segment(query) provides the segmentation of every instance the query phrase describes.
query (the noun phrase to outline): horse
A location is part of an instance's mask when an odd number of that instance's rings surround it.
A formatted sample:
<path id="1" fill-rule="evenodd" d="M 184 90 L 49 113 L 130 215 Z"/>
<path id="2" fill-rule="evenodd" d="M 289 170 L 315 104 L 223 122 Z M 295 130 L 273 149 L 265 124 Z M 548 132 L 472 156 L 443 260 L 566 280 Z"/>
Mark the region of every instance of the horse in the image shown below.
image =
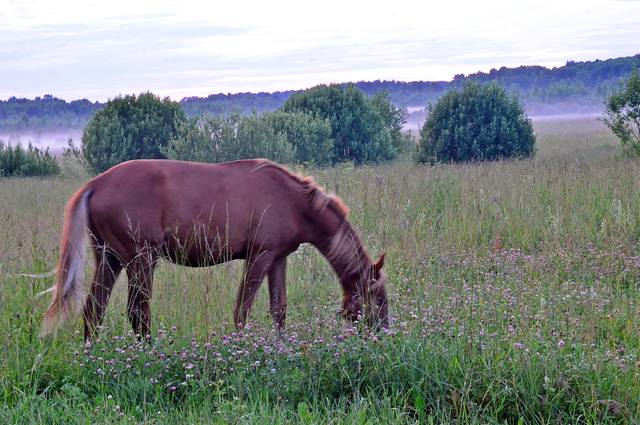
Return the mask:
<path id="1" fill-rule="evenodd" d="M 73 194 L 66 204 L 60 246 L 60 257 L 58 262 L 52 300 L 43 318 L 42 335 L 54 334 L 65 320 L 83 310 L 85 343 L 90 345 L 96 337 L 115 281 L 123 268 L 128 278 L 127 315 L 135 334 L 141 337 L 149 336 L 151 322 L 150 303 L 155 269 L 160 259 L 191 267 L 209 266 L 236 259 L 245 259 L 245 269 L 238 289 L 233 315 L 235 326 L 240 328 L 246 323 L 254 299 L 264 277 L 268 276 L 270 312 L 275 326 L 282 330 L 285 326 L 287 303 L 285 278 L 287 257 L 305 242 L 314 245 L 331 265 L 342 286 L 342 315 L 351 322 L 365 318 L 367 323 L 379 330 L 390 326 L 385 286 L 384 253 L 375 263 L 371 260 L 358 235 L 348 220 L 348 208 L 336 195 L 327 193 L 309 177 L 297 175 L 280 165 L 264 159 L 255 159 L 213 164 L 168 160 L 133 160 L 119 164 L 92 179 Z M 83 283 L 85 257 L 89 240 L 95 259 L 95 268 L 88 295 Z"/>

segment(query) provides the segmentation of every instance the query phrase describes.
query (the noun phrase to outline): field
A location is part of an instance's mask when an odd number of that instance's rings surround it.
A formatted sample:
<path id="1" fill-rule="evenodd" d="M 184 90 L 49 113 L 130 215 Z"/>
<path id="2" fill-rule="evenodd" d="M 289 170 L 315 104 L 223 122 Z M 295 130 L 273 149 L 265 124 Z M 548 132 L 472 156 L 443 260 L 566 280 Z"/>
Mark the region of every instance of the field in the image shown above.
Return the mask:
<path id="1" fill-rule="evenodd" d="M 271 330 L 265 284 L 252 311 L 252 326 L 237 334 L 230 323 L 234 297 L 241 270 L 239 263 L 204 269 L 189 269 L 162 263 L 156 275 L 153 303 L 153 338 L 147 344 L 131 337 L 125 315 L 126 283 L 118 281 L 99 340 L 91 351 L 82 351 L 81 320 L 72 320 L 54 340 L 38 338 L 39 321 L 49 299 L 33 297 L 53 283 L 15 276 L 19 273 L 48 271 L 55 266 L 62 212 L 66 199 L 88 177 L 72 166 L 59 179 L 0 179 L 0 423 L 483 423 L 640 423 L 640 163 L 624 157 L 615 138 L 594 119 L 537 123 L 538 151 L 534 160 L 455 166 L 417 167 L 408 161 L 373 167 L 343 167 L 309 171 L 326 188 L 339 194 L 351 208 L 351 219 L 373 257 L 386 250 L 393 322 L 390 332 L 376 335 L 359 326 L 351 327 L 339 318 L 340 287 L 327 262 L 309 246 L 291 255 L 288 272 L 289 309 L 287 334 L 281 337 Z"/>

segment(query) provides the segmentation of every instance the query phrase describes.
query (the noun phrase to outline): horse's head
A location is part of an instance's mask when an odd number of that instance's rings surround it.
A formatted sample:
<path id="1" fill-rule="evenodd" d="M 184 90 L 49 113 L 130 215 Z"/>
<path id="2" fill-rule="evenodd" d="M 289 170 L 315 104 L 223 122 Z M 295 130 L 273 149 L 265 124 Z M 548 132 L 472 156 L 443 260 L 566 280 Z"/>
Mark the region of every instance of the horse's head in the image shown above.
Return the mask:
<path id="1" fill-rule="evenodd" d="M 364 312 L 368 325 L 377 330 L 389 327 L 389 320 L 387 296 L 385 287 L 386 281 L 386 275 L 382 269 L 384 264 L 384 254 L 382 254 L 378 260 L 372 265 L 366 276 L 366 284 L 362 286 L 360 294 L 346 294 L 343 303 L 343 314 L 348 320 L 355 321 L 361 317 L 363 306 L 361 300 L 364 300 Z"/>

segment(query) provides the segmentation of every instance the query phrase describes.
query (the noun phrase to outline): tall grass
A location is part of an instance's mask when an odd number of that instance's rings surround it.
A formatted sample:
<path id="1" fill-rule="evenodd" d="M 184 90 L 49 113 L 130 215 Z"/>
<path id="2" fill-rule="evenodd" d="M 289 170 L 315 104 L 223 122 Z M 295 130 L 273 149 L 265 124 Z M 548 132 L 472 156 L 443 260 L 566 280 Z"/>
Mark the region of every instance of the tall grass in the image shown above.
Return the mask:
<path id="1" fill-rule="evenodd" d="M 595 121 L 538 124 L 539 151 L 534 160 L 458 166 L 418 167 L 406 162 L 374 167 L 341 167 L 313 172 L 318 182 L 341 196 L 351 208 L 351 218 L 373 256 L 386 251 L 393 322 L 391 334 L 372 335 L 358 326 L 351 327 L 337 317 L 340 295 L 338 282 L 323 258 L 308 246 L 292 254 L 288 270 L 289 313 L 287 334 L 281 338 L 271 330 L 264 287 L 252 312 L 252 327 L 238 334 L 229 325 L 235 292 L 242 273 L 240 263 L 194 270 L 162 262 L 156 275 L 153 302 L 153 339 L 140 343 L 127 333 L 125 281 L 117 282 L 99 342 L 90 352 L 82 352 L 81 320 L 71 323 L 53 340 L 41 341 L 36 335 L 46 301 L 34 295 L 52 283 L 16 277 L 16 273 L 48 271 L 55 264 L 62 209 L 67 198 L 86 178 L 70 176 L 48 180 L 22 178 L 0 181 L 0 326 L 0 418 L 6 423 L 146 422 L 158 423 L 637 423 L 640 413 L 640 287 L 640 214 L 640 165 L 622 156 L 614 138 Z"/>

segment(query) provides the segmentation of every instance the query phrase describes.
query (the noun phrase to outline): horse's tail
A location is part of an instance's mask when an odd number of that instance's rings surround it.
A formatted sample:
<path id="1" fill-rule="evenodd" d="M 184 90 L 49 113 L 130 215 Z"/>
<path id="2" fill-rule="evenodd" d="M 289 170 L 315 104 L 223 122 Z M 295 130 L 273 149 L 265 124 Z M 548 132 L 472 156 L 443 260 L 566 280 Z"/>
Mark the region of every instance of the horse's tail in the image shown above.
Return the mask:
<path id="1" fill-rule="evenodd" d="M 56 284 L 44 293 L 53 291 L 53 299 L 44 316 L 41 333 L 42 337 L 56 332 L 59 326 L 72 315 L 76 314 L 81 310 L 85 295 L 85 290 L 83 282 L 84 270 L 84 265 L 86 254 L 88 215 L 88 202 L 92 191 L 85 186 L 74 194 L 67 203 L 64 215 L 64 223 L 61 236 L 60 257 L 57 267 Z"/>

